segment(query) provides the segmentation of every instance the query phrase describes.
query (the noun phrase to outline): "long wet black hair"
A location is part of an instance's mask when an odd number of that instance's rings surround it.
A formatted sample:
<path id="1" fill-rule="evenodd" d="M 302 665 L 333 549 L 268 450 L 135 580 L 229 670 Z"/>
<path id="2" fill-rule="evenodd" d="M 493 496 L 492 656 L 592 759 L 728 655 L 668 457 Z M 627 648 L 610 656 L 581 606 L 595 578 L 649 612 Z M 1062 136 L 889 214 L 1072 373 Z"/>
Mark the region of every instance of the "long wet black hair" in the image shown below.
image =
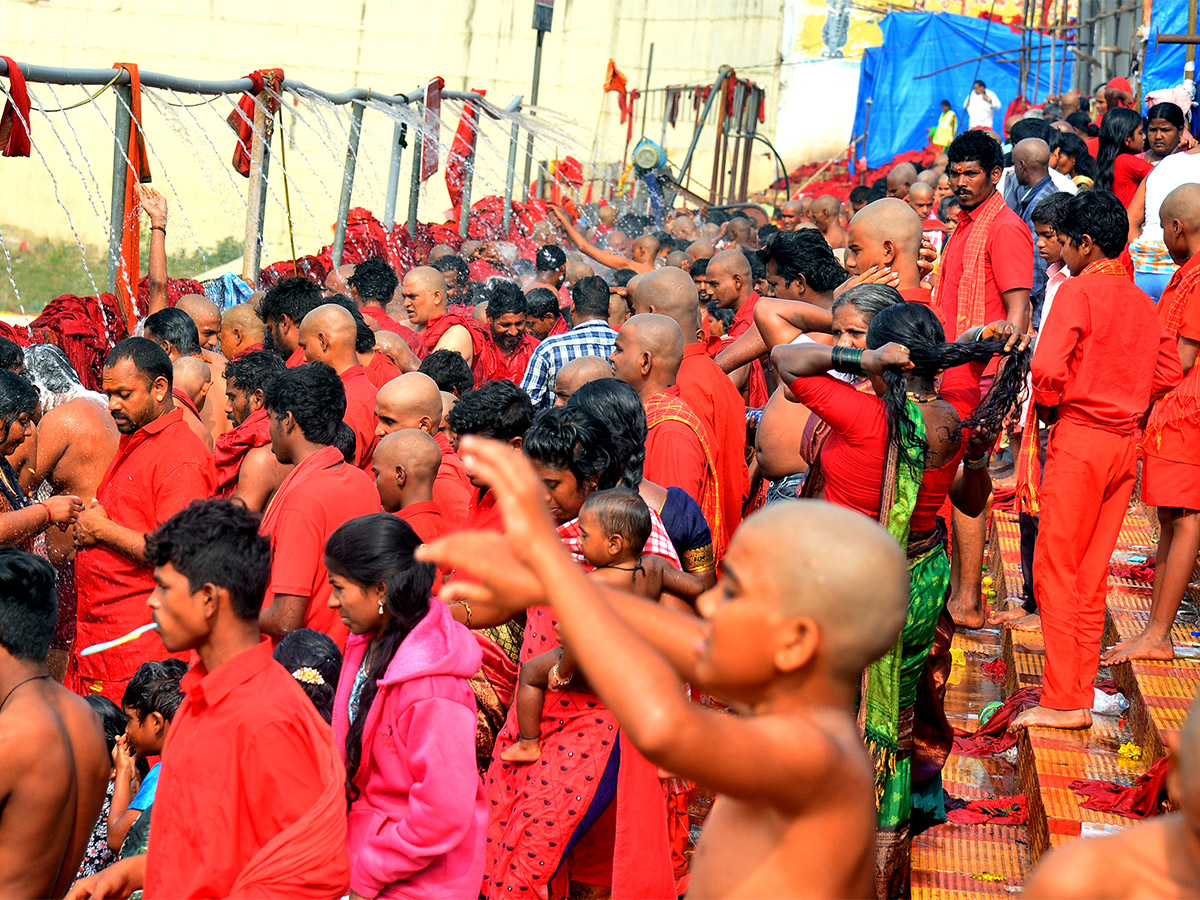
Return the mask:
<path id="1" fill-rule="evenodd" d="M 369 653 L 370 663 L 359 700 L 359 713 L 349 725 L 345 742 L 346 760 L 346 788 L 349 801 L 356 800 L 360 792 L 354 783 L 362 758 L 363 728 L 378 688 L 378 683 L 404 640 L 429 611 L 431 592 L 435 577 L 435 566 L 416 561 L 413 555 L 421 540 L 407 523 L 391 513 L 378 513 L 350 520 L 333 532 L 326 543 L 325 560 L 328 571 L 365 587 L 382 583 L 386 586 L 384 609 L 390 619 L 373 640 Z"/>
<path id="2" fill-rule="evenodd" d="M 1004 341 L 946 342 L 943 327 L 932 310 L 922 304 L 905 302 L 880 310 L 870 322 L 866 340 L 868 349 L 877 349 L 893 341 L 908 348 L 913 374 L 930 378 L 947 369 L 974 362 L 986 362 L 1003 352 Z M 1025 386 L 1032 351 L 1014 349 L 1000 367 L 991 389 L 976 410 L 959 424 L 960 429 L 968 428 L 987 434 L 997 434 L 1011 411 L 1020 401 Z M 914 429 L 906 414 L 907 394 L 907 374 L 897 367 L 889 367 L 883 374 L 886 390 L 883 396 L 889 429 L 889 440 L 898 444 L 902 451 L 915 439 Z M 923 459 L 909 461 L 923 466 Z"/>

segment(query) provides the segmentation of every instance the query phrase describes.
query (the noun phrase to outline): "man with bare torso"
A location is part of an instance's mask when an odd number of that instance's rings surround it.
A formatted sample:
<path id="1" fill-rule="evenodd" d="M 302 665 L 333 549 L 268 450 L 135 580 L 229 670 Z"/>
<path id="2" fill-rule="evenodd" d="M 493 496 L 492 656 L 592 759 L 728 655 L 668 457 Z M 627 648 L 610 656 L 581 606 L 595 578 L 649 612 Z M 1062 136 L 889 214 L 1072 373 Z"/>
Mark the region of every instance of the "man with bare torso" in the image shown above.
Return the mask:
<path id="1" fill-rule="evenodd" d="M 86 702 L 57 683 L 46 668 L 46 656 L 55 625 L 56 612 L 54 572 L 48 563 L 11 546 L 0 548 L 0 753 L 5 762 L 0 768 L 0 896 L 8 898 L 61 897 L 73 881 L 103 803 L 112 765 L 100 720 Z"/>

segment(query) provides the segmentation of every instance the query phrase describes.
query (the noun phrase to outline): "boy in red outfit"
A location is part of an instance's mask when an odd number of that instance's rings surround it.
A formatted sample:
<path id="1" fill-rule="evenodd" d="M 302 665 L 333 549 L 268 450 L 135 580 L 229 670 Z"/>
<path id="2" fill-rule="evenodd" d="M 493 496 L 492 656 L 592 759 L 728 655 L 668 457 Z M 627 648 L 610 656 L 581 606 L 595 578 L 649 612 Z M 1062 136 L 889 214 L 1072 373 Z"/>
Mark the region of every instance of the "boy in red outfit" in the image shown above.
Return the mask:
<path id="1" fill-rule="evenodd" d="M 1043 325 L 1032 364 L 1033 397 L 1042 419 L 1052 425 L 1042 486 L 1042 512 L 1034 565 L 1034 588 L 1040 601 L 1046 656 L 1041 705 L 1021 713 L 1011 723 L 1010 730 L 1028 727 L 1089 728 L 1104 619 L 1107 569 L 1134 485 L 1137 447 L 1135 431 L 1152 403 L 1179 382 L 1183 374 L 1175 344 L 1163 328 L 1148 297 L 1133 285 L 1117 258 L 1124 248 L 1129 223 L 1125 210 L 1110 192 L 1089 192 L 1072 198 L 1056 213 L 1055 228 L 1072 278 L 1060 287 L 1051 313 Z"/>

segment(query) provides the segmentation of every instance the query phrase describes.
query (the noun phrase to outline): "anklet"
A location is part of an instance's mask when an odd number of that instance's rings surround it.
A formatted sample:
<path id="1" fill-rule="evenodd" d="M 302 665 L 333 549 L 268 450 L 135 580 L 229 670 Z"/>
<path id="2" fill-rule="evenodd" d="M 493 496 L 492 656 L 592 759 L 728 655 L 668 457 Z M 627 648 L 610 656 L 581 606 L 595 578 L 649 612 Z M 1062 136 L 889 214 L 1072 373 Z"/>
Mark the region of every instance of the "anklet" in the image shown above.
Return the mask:
<path id="1" fill-rule="evenodd" d="M 518 736 L 521 741 L 536 742 L 540 740 L 540 734 L 531 737 L 523 734 L 522 735 L 519 731 Z"/>

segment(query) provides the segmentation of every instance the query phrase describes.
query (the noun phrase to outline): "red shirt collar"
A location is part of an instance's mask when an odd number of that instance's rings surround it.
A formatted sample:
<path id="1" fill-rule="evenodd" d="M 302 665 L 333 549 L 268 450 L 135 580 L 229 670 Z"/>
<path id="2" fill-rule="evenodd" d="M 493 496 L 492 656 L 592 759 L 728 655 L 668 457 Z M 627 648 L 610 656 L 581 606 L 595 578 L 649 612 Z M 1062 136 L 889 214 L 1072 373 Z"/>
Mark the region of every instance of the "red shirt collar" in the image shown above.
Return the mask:
<path id="1" fill-rule="evenodd" d="M 268 666 L 275 664 L 272 655 L 272 642 L 264 635 L 258 645 L 235 655 L 210 673 L 200 661 L 182 676 L 180 686 L 193 710 L 201 704 L 207 707 L 216 706 L 238 687 L 265 671 Z"/>

